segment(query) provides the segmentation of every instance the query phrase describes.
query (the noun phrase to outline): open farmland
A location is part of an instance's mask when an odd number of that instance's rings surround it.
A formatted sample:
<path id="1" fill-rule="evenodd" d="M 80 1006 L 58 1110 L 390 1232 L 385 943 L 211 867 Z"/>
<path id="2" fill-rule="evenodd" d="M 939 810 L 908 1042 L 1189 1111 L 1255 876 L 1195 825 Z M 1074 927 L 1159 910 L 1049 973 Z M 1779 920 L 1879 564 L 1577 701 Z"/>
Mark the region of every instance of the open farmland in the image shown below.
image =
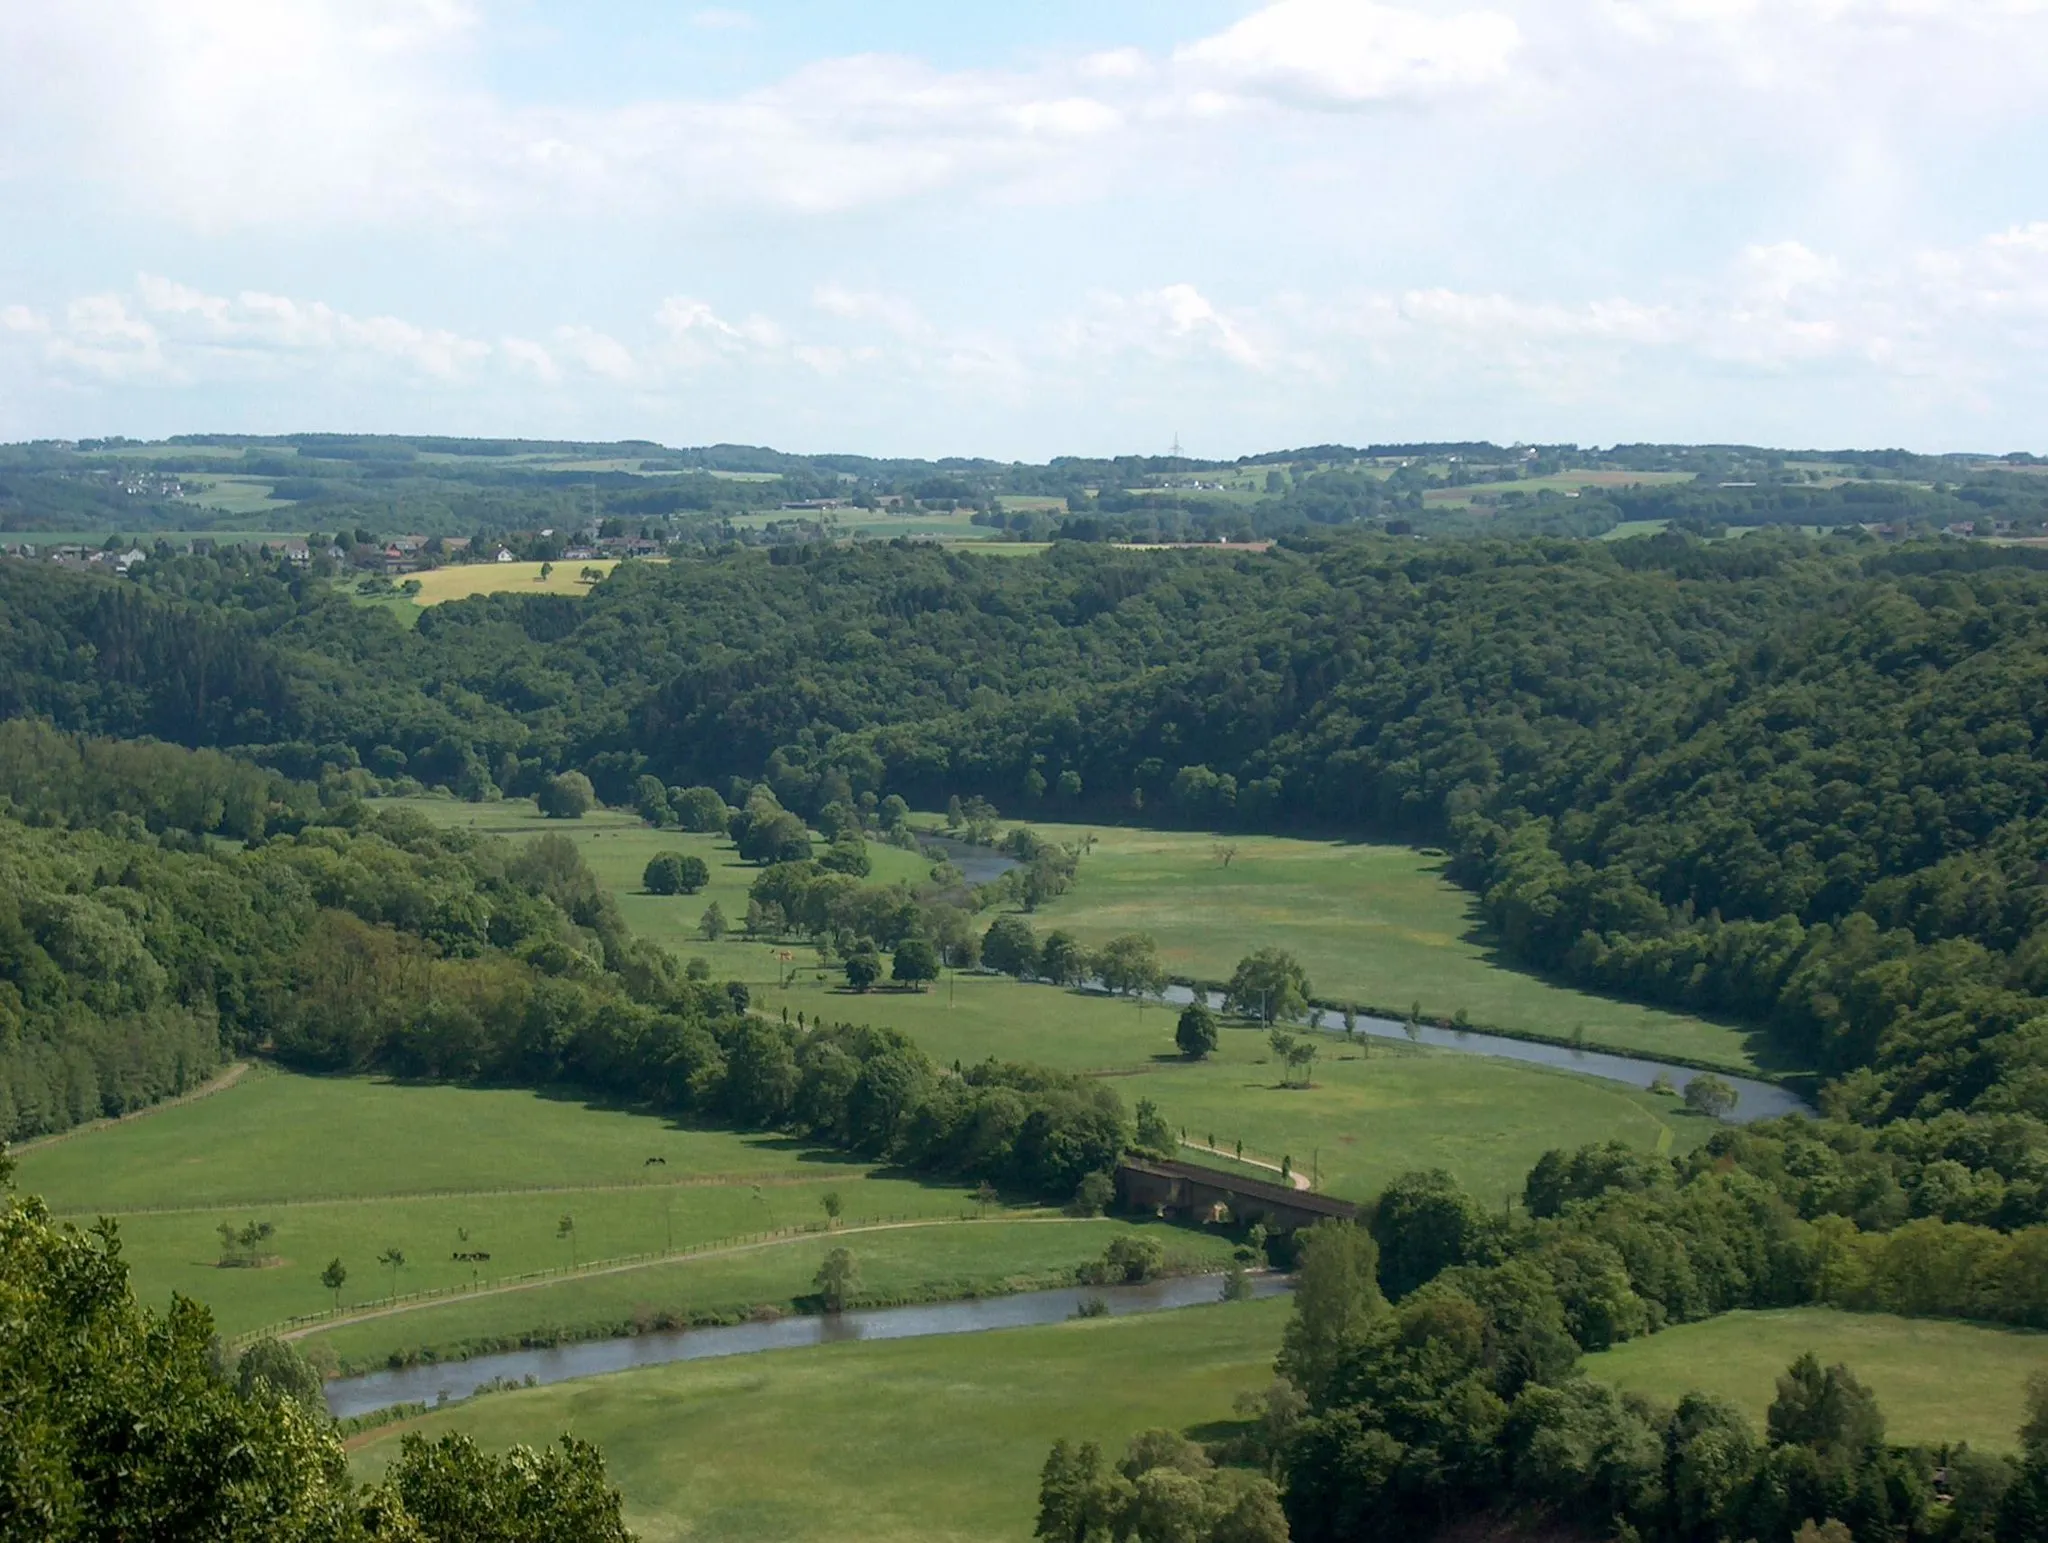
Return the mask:
<path id="1" fill-rule="evenodd" d="M 1586 1374 L 1669 1403 L 1694 1388 L 1728 1399 L 1748 1412 L 1760 1432 L 1780 1374 L 1799 1356 L 1810 1351 L 1824 1364 L 1843 1363 L 1877 1395 L 1887 1421 L 1887 1439 L 1899 1443 L 1966 1441 L 1983 1450 L 2012 1451 L 2025 1413 L 2025 1385 L 2030 1376 L 2048 1373 L 2048 1334 L 1965 1323 L 1809 1308 L 1737 1313 L 1676 1327 L 1585 1358 Z"/>
<path id="2" fill-rule="evenodd" d="M 1301 960 L 1319 997 L 1403 1017 L 1417 1003 L 1425 1015 L 1447 1019 L 1464 1010 L 1473 1024 L 1646 1054 L 1673 1056 L 1737 1070 L 1753 1068 L 1756 1041 L 1739 1028 L 1576 990 L 1502 963 L 1472 895 L 1443 877 L 1444 858 L 1401 845 L 1048 824 L 1034 827 L 1063 843 L 1095 839 L 1072 889 L 1031 918 L 1040 932 L 1063 927 L 1093 946 L 1123 932 L 1145 932 L 1157 938 L 1163 964 L 1175 975 L 1211 981 L 1227 980 L 1238 959 L 1257 946 L 1285 947 Z"/>
<path id="3" fill-rule="evenodd" d="M 565 1428 L 604 1447 L 610 1476 L 624 1494 L 626 1519 L 648 1543 L 691 1538 L 771 1538 L 790 1543 L 949 1543 L 1029 1536 L 1035 1508 L 1038 1469 L 1054 1439 L 1094 1440 L 1114 1455 L 1139 1430 L 1226 1421 L 1236 1394 L 1267 1382 L 1288 1308 L 1283 1301 L 1227 1304 L 1146 1318 L 1103 1319 L 948 1338 L 841 1345 L 658 1368 L 489 1397 L 376 1433 L 359 1444 L 353 1465 L 366 1479 L 384 1471 L 404 1430 L 470 1432 L 488 1447 L 545 1442 Z"/>

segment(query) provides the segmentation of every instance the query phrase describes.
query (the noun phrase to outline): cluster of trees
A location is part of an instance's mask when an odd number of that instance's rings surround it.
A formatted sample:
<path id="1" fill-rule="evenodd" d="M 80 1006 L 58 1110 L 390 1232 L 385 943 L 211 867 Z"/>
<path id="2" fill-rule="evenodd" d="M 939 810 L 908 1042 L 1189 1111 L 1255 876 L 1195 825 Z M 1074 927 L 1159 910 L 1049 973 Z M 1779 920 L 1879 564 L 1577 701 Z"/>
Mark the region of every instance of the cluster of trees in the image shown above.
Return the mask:
<path id="1" fill-rule="evenodd" d="M 185 1297 L 161 1315 L 135 1303 L 111 1225 L 85 1233 L 55 1224 L 40 1201 L 15 1193 L 0 1153 L 0 1298 L 7 1302 L 8 1332 L 0 1337 L 0 1385 L 7 1389 L 0 1453 L 8 1478 L 0 1493 L 0 1536 L 49 1543 L 110 1543 L 117 1539 L 257 1538 L 297 1543 L 630 1543 L 598 1450 L 565 1436 L 557 1447 L 491 1455 L 457 1434 L 433 1443 L 413 1434 L 377 1486 L 353 1484 L 342 1444 L 320 1402 L 318 1377 L 285 1346 L 256 1346 L 232 1369 L 223 1366 L 209 1313 Z"/>
<path id="2" fill-rule="evenodd" d="M 2048 1385 L 2038 1389 L 2021 1462 L 1960 1447 L 1938 1452 L 1887 1445 L 1878 1404 L 1848 1369 L 1801 1357 L 1781 1379 L 1763 1433 L 1726 1401 L 1693 1392 L 1670 1408 L 1577 1375 L 1568 1319 L 1540 1271 L 1514 1265 L 1449 1270 L 1390 1305 L 1381 1294 L 1372 1238 L 1343 1224 L 1322 1224 L 1305 1239 L 1308 1269 L 1278 1365 L 1286 1381 L 1274 1435 L 1292 1535 L 1303 1543 L 1364 1537 L 1427 1538 L 1454 1518 L 1492 1509 L 1533 1512 L 1563 1523 L 1651 1540 L 1754 1539 L 1777 1543 L 1815 1537 L 2017 1538 L 2038 1536 L 2040 1498 L 2048 1493 Z"/>
<path id="3" fill-rule="evenodd" d="M 434 608 L 409 635 L 303 581 L 190 563 L 127 585 L 86 575 L 0 570 L 0 713 L 45 712 L 62 728 L 226 747 L 335 791 L 404 779 L 476 796 L 542 792 L 573 772 L 615 804 L 658 790 L 727 788 L 756 861 L 809 857 L 805 824 L 838 807 L 864 822 L 891 797 L 928 803 L 980 795 L 1010 807 L 1230 827 L 1426 833 L 1446 842 L 1514 958 L 1601 989 L 1764 1025 L 1785 1060 L 1815 1063 L 1833 1078 L 1831 1110 L 1868 1124 L 1953 1110 L 2048 1117 L 2048 891 L 2036 856 L 2048 837 L 2041 712 L 2048 578 L 2018 549 L 1871 546 L 1766 535 L 1717 546 L 1687 540 L 1395 542 L 1332 534 L 1265 557 L 1059 549 L 1030 564 L 995 564 L 908 546 L 803 549 L 779 564 L 743 552 L 622 574 L 587 601 L 503 594 Z"/>

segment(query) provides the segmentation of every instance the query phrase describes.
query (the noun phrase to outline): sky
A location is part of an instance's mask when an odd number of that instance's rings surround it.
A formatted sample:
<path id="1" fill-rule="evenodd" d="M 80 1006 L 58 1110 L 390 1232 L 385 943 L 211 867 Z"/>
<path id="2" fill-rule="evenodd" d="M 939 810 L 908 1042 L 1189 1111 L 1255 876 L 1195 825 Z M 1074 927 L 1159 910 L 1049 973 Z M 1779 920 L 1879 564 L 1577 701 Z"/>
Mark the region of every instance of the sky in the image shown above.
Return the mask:
<path id="1" fill-rule="evenodd" d="M 715 7 L 617 0 L 0 0 L 0 439 L 315 430 L 745 443 L 886 455 L 1239 454 L 1297 445 L 1450 439 L 1607 444 L 1641 440 L 2048 453 L 2048 0 L 1239 0 L 766 0 Z"/>

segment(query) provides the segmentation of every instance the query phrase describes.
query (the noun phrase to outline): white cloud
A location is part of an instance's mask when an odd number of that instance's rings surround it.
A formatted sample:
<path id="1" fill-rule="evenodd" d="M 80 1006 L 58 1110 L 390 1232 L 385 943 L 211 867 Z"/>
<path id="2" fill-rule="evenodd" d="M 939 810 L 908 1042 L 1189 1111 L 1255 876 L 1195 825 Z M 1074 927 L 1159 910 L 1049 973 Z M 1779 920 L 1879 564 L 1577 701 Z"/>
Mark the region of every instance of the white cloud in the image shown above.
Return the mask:
<path id="1" fill-rule="evenodd" d="M 932 330 L 914 304 L 904 298 L 875 291 L 854 290 L 835 281 L 816 286 L 811 301 L 818 310 L 838 319 L 855 322 L 876 322 L 903 338 L 927 337 Z"/>
<path id="2" fill-rule="evenodd" d="M 1220 33 L 1176 50 L 1175 61 L 1197 87 L 1221 94 L 1261 96 L 1292 106 L 1346 108 L 1492 85 L 1506 77 L 1522 37 L 1514 19 L 1496 11 L 1470 11 L 1439 19 L 1423 12 L 1359 0 L 1280 0 Z"/>
<path id="3" fill-rule="evenodd" d="M 110 382 L 202 383 L 207 381 L 282 377 L 296 371 L 395 367 L 400 376 L 454 382 L 494 352 L 488 343 L 389 316 L 358 317 L 319 303 L 251 290 L 232 297 L 206 293 L 168 278 L 146 274 L 139 277 L 133 292 L 89 295 L 69 301 L 56 324 L 23 306 L 7 307 L 8 330 L 38 339 L 41 357 L 58 374 L 82 375 Z"/>
<path id="4" fill-rule="evenodd" d="M 640 368 L 631 350 L 608 334 L 586 326 L 566 325 L 557 328 L 553 334 L 557 353 L 573 362 L 589 374 L 616 383 L 630 383 L 640 378 Z"/>

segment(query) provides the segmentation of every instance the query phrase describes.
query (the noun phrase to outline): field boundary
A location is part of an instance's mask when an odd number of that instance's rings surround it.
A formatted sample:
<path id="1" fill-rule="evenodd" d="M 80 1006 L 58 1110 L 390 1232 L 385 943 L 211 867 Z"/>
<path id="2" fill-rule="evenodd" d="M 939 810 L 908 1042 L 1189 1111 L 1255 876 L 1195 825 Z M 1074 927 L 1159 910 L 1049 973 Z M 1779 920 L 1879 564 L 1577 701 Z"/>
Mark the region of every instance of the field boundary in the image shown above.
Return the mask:
<path id="1" fill-rule="evenodd" d="M 787 1188 L 873 1178 L 878 1170 L 870 1169 L 838 1179 L 785 1172 L 720 1174 L 603 1184 L 516 1186 L 412 1191 L 288 1199 L 234 1198 L 208 1204 L 145 1206 L 88 1209 L 69 1208 L 52 1212 L 60 1219 L 89 1215 L 140 1216 L 201 1215 L 230 1210 L 285 1210 L 325 1205 L 344 1206 L 457 1199 L 484 1199 L 532 1195 L 563 1195 L 714 1188 Z"/>
<path id="2" fill-rule="evenodd" d="M 523 1273 L 486 1284 L 442 1287 L 316 1314 L 300 1315 L 225 1338 L 225 1343 L 236 1348 L 270 1336 L 291 1342 L 311 1334 L 400 1315 L 455 1300 L 472 1300 L 532 1289 L 565 1281 L 600 1277 L 711 1257 L 732 1256 L 808 1239 L 831 1238 L 937 1227 L 972 1225 L 985 1221 L 1030 1225 L 1064 1222 L 1107 1222 L 1114 1218 L 1032 1214 L 987 1218 L 971 1215 L 946 1218 L 883 1218 L 832 1227 L 816 1222 L 680 1248 Z"/>
<path id="3" fill-rule="evenodd" d="M 188 1091 L 118 1116 L 100 1118 L 57 1132 L 12 1145 L 8 1151 L 15 1156 L 50 1147 L 80 1136 L 124 1125 L 172 1108 L 195 1102 L 227 1090 L 241 1081 L 254 1065 L 252 1061 L 242 1060 L 230 1064 L 205 1083 Z"/>

